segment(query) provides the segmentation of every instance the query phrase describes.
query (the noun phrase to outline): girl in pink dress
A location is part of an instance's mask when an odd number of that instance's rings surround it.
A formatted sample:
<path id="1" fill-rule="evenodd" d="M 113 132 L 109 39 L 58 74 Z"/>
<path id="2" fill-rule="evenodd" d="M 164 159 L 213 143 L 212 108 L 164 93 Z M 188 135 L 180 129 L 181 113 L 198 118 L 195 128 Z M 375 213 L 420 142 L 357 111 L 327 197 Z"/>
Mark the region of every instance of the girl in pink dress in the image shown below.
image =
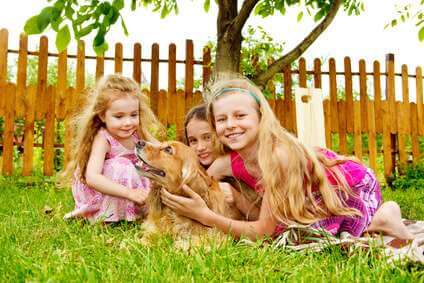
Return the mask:
<path id="1" fill-rule="evenodd" d="M 261 205 L 254 213 L 254 218 L 250 221 L 239 221 L 227 218 L 210 210 L 198 194 L 186 186 L 182 186 L 188 197 L 174 195 L 162 189 L 162 202 L 180 214 L 198 221 L 205 225 L 215 227 L 235 237 L 246 236 L 253 239 L 276 236 L 284 230 L 287 225 L 299 223 L 325 229 L 334 234 L 348 233 L 354 236 L 360 236 L 364 231 L 373 232 L 379 231 L 402 239 L 410 239 L 414 237 L 402 223 L 399 206 L 394 202 L 382 203 L 380 187 L 373 173 L 362 164 L 353 159 L 337 155 L 329 150 L 308 148 L 281 126 L 259 88 L 246 79 L 237 77 L 233 74 L 221 73 L 222 77 L 211 86 L 208 106 L 209 118 L 220 142 L 225 145 L 230 154 L 218 158 L 208 169 L 208 173 L 218 180 L 226 176 L 233 176 L 243 181 L 262 196 Z M 243 212 L 251 207 L 235 189 L 233 195 L 237 206 Z"/>
<path id="2" fill-rule="evenodd" d="M 65 219 L 77 217 L 85 218 L 92 222 L 116 222 L 122 220 L 133 221 L 143 216 L 145 209 L 145 200 L 149 191 L 149 180 L 138 175 L 135 165 L 137 161 L 134 151 L 135 144 L 141 139 L 154 140 L 149 130 L 159 129 L 159 124 L 156 119 L 135 81 L 121 75 L 116 74 L 107 76 L 99 80 L 94 90 L 89 97 L 88 103 L 74 122 L 77 135 L 73 149 L 72 159 L 63 174 L 65 181 L 70 181 L 72 185 L 72 191 L 75 202 L 75 209 L 64 216 Z"/>

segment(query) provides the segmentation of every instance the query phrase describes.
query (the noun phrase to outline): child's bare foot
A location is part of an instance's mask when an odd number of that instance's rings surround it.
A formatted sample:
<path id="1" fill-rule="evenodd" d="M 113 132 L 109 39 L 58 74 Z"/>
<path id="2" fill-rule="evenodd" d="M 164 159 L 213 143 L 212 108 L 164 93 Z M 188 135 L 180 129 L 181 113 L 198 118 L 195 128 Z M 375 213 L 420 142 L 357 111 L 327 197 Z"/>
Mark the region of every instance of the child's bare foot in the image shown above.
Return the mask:
<path id="1" fill-rule="evenodd" d="M 370 225 L 367 230 L 367 232 L 382 232 L 385 234 L 401 239 L 410 240 L 414 239 L 414 235 L 410 232 L 408 230 L 402 221 L 400 207 L 396 202 L 390 201 L 382 204 L 382 205 L 377 211 L 372 220 Z"/>

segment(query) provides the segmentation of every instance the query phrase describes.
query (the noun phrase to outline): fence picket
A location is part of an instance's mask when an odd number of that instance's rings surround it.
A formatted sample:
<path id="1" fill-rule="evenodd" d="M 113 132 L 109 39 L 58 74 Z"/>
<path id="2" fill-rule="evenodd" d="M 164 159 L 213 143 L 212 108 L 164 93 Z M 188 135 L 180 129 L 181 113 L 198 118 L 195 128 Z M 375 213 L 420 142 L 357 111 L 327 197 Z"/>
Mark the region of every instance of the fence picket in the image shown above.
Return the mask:
<path id="1" fill-rule="evenodd" d="M 150 106 L 155 114 L 157 115 L 158 113 L 158 102 L 159 80 L 159 44 L 155 43 L 152 46 L 152 52 L 151 73 L 150 94 Z"/>
<path id="2" fill-rule="evenodd" d="M 176 113 L 176 130 L 177 138 L 178 140 L 182 140 L 184 131 L 184 127 L 185 109 L 186 109 L 185 102 L 186 104 L 185 96 L 185 92 L 182 90 L 177 90 L 177 94 Z"/>
<path id="3" fill-rule="evenodd" d="M 422 68 L 417 66 L 416 71 L 416 94 L 417 112 L 418 122 L 417 120 L 418 126 L 419 134 L 424 136 L 424 107 L 423 102 L 424 104 L 423 97 L 423 83 Z"/>
<path id="4" fill-rule="evenodd" d="M 0 32 L 0 86 L 4 86 L 6 84 L 7 80 L 7 76 L 8 58 L 8 31 L 5 29 L 1 29 Z"/>
<path id="5" fill-rule="evenodd" d="M 374 99 L 375 103 L 374 108 L 375 117 L 376 131 L 378 133 L 382 133 L 382 117 L 381 100 L 382 102 L 381 95 L 381 83 L 380 68 L 380 64 L 378 61 L 374 61 L 373 64 L 373 73 L 374 95 Z"/>
<path id="6" fill-rule="evenodd" d="M 37 104 L 36 120 L 41 120 L 46 110 L 46 106 L 44 102 L 46 100 L 47 86 L 47 78 L 48 56 L 48 39 L 46 36 L 42 36 L 40 39 L 39 55 L 38 66 L 38 82 L 37 97 L 40 98 L 36 100 Z"/>
<path id="7" fill-rule="evenodd" d="M 390 118 L 389 123 L 391 130 L 390 130 L 392 134 L 396 134 L 397 130 L 396 112 L 395 97 L 395 81 L 394 68 L 395 70 L 394 61 L 394 54 L 387 54 L 386 57 L 386 71 L 387 75 L 386 84 L 386 100 L 388 101 L 388 105 L 389 117 Z"/>
<path id="8" fill-rule="evenodd" d="M 123 67 L 123 47 L 121 43 L 116 43 L 115 46 L 115 64 L 114 69 L 115 73 L 122 73 Z"/>
<path id="9" fill-rule="evenodd" d="M 185 105 L 185 112 L 189 111 L 193 105 L 193 99 L 194 69 L 194 52 L 193 41 L 191 40 L 186 40 L 186 44 L 185 75 L 185 82 L 184 87 L 186 100 Z"/>
<path id="10" fill-rule="evenodd" d="M 391 131 L 389 106 L 389 102 L 387 101 L 383 101 L 381 105 L 382 115 L 382 120 L 383 118 L 382 125 L 383 135 L 382 135 L 384 163 L 384 173 L 385 177 L 390 177 L 393 171 L 392 155 L 391 138 Z"/>
<path id="11" fill-rule="evenodd" d="M 14 140 L 15 122 L 14 124 L 15 116 L 15 103 L 16 89 L 15 85 L 8 83 L 5 88 L 6 92 L 5 101 L 4 128 L 3 139 L 3 158 L 2 171 L 4 175 L 10 176 L 13 171 L 13 158 Z"/>
<path id="12" fill-rule="evenodd" d="M 97 56 L 96 59 L 96 75 L 95 73 L 96 81 L 104 75 L 104 56 Z"/>
<path id="13" fill-rule="evenodd" d="M 338 104 L 338 114 L 339 122 L 338 120 L 339 126 L 339 152 L 342 154 L 347 154 L 347 146 L 346 125 L 346 105 L 345 101 L 339 101 Z"/>
<path id="14" fill-rule="evenodd" d="M 349 57 L 345 57 L 344 59 L 345 87 L 346 102 L 346 106 L 345 108 L 347 113 L 353 113 L 353 89 L 352 78 L 351 61 Z M 353 120 L 353 115 L 346 115 L 346 129 L 347 133 L 353 133 L 353 127 L 354 129 Z"/>
<path id="15" fill-rule="evenodd" d="M 399 152 L 399 162 L 401 166 L 401 167 L 406 165 L 407 160 L 406 145 L 406 130 L 404 124 L 405 126 L 406 117 L 405 113 L 406 111 L 404 106 L 405 104 L 398 102 L 396 102 L 396 110 L 398 117 L 397 121 L 398 121 L 397 129 L 398 129 L 397 139 Z M 409 106 L 408 104 L 405 105 Z"/>
<path id="16" fill-rule="evenodd" d="M 359 62 L 359 71 L 360 75 L 359 79 L 360 87 L 360 95 L 361 115 L 362 123 L 361 127 L 363 132 L 368 132 L 368 113 L 367 109 L 368 99 L 367 86 L 366 69 L 366 65 L 365 60 L 361 59 Z"/>
<path id="17" fill-rule="evenodd" d="M 376 135 L 375 114 L 375 106 L 373 101 L 368 101 L 367 105 L 368 107 L 368 138 L 369 160 L 369 166 L 374 170 L 372 171 L 377 172 L 377 148 Z"/>
<path id="18" fill-rule="evenodd" d="M 418 119 L 417 104 L 415 103 L 410 103 L 410 114 L 411 134 L 412 154 L 414 164 L 418 164 L 417 163 L 420 157 L 420 149 L 419 138 Z"/>
<path id="19" fill-rule="evenodd" d="M 300 58 L 299 61 L 299 87 L 303 88 L 307 88 L 307 84 L 306 67 L 306 62 L 305 58 Z"/>
<path id="20" fill-rule="evenodd" d="M 176 45 L 174 44 L 170 44 L 169 47 L 169 51 L 168 62 L 169 60 L 168 69 L 168 91 L 169 95 L 168 106 L 168 120 L 170 124 L 175 124 L 176 122 L 176 112 L 177 114 L 176 107 L 177 103 L 176 82 Z"/>
<path id="21" fill-rule="evenodd" d="M 44 131 L 43 144 L 44 151 L 43 156 L 43 172 L 45 176 L 52 176 L 54 171 L 54 149 L 55 127 L 55 102 L 56 90 L 53 86 L 49 86 L 47 91 L 46 104 L 45 127 Z"/>
<path id="22" fill-rule="evenodd" d="M 354 111 L 354 152 L 356 157 L 360 160 L 362 160 L 362 132 L 361 125 L 362 127 L 361 110 L 361 106 L 359 101 L 354 101 L 353 109 Z"/>
<path id="23" fill-rule="evenodd" d="M 63 120 L 65 118 L 66 112 L 65 105 L 67 86 L 67 51 L 65 50 L 59 54 L 58 63 L 58 77 L 57 84 L 56 103 L 55 107 L 56 113 L 56 115 L 59 120 Z"/>
<path id="24" fill-rule="evenodd" d="M 330 58 L 329 63 L 329 82 L 330 104 L 330 113 L 331 129 L 331 133 L 337 133 L 339 127 L 338 123 L 337 108 L 337 100 L 338 102 L 337 95 L 337 88 L 336 67 L 335 58 Z"/>
<path id="25" fill-rule="evenodd" d="M 133 49 L 133 79 L 140 84 L 142 81 L 142 67 L 141 63 L 142 53 L 142 47 L 140 43 L 135 43 Z"/>
<path id="26" fill-rule="evenodd" d="M 33 163 L 34 135 L 35 108 L 35 102 L 37 90 L 36 86 L 33 85 L 28 87 L 24 102 L 25 108 L 25 112 L 24 141 L 23 164 L 23 168 L 22 175 L 27 176 L 31 175 L 32 171 Z"/>
<path id="27" fill-rule="evenodd" d="M 27 75 L 27 63 L 28 49 L 27 51 L 28 45 L 28 38 L 23 32 L 20 36 L 19 47 L 18 64 L 17 75 L 16 106 L 16 113 L 15 113 L 17 117 L 23 117 L 25 112 L 24 107 L 24 103 L 26 87 Z"/>

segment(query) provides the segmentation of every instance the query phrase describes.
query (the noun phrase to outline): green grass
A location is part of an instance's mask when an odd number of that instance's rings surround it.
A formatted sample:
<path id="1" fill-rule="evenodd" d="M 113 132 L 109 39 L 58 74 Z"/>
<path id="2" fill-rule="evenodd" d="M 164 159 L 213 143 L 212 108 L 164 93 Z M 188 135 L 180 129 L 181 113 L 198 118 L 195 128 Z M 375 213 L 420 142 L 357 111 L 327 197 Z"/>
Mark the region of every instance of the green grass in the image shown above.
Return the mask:
<path id="1" fill-rule="evenodd" d="M 63 215 L 74 207 L 70 191 L 56 189 L 51 179 L 41 177 L 37 180 L 0 177 L 0 282 L 135 282 L 181 282 L 194 281 L 233 282 L 240 281 L 247 282 L 284 281 L 309 282 L 424 282 L 424 269 L 422 265 L 404 264 L 388 265 L 378 250 L 363 251 L 355 249 L 350 255 L 334 247 L 320 253 L 291 252 L 284 250 L 275 250 L 270 247 L 248 246 L 232 243 L 220 249 L 207 252 L 200 249 L 189 255 L 175 251 L 170 240 L 165 238 L 154 247 L 146 248 L 140 245 L 137 240 L 141 233 L 137 224 L 122 223 L 114 226 L 91 225 L 81 221 L 66 222 L 62 220 Z M 402 207 L 405 217 L 424 220 L 424 190 L 391 191 L 385 188 L 384 193 L 386 200 L 392 199 L 398 201 Z M 54 210 L 47 215 L 44 211 L 46 205 Z"/>

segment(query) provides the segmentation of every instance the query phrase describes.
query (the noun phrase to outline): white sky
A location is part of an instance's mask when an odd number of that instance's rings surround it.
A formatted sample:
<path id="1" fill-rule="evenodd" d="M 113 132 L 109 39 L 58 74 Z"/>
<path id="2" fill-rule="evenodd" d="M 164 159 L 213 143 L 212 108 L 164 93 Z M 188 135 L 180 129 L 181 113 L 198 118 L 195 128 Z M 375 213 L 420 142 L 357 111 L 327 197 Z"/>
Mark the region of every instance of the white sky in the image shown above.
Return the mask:
<path id="1" fill-rule="evenodd" d="M 343 11 L 339 12 L 332 24 L 308 50 L 303 56 L 311 63 L 314 57 L 336 58 L 337 66 L 342 66 L 343 56 L 350 56 L 352 60 L 352 67 L 354 71 L 358 69 L 358 60 L 362 58 L 367 60 L 367 64 L 372 64 L 372 60 L 380 60 L 383 69 L 385 53 L 395 53 L 396 69 L 400 71 L 400 64 L 407 64 L 411 71 L 417 66 L 424 66 L 424 43 L 418 41 L 417 30 L 412 23 L 400 25 L 392 29 L 384 29 L 385 24 L 389 22 L 395 15 L 395 4 L 404 4 L 415 0 L 398 1 L 394 0 L 366 0 L 365 5 L 365 12 L 358 16 L 347 16 Z M 184 59 L 184 49 L 185 39 L 194 39 L 195 56 L 200 57 L 203 44 L 215 38 L 216 28 L 216 5 L 211 0 L 211 10 L 208 14 L 203 11 L 203 0 L 180 1 L 180 15 L 160 19 L 159 15 L 140 8 L 135 12 L 128 12 L 125 17 L 130 36 L 125 37 L 119 23 L 108 37 L 111 49 L 108 54 L 113 54 L 113 43 L 122 42 L 124 46 L 124 55 L 130 56 L 132 52 L 131 47 L 133 43 L 140 42 L 143 46 L 143 57 L 150 57 L 150 47 L 152 43 L 157 42 L 161 45 L 161 58 L 166 59 L 168 52 L 167 44 L 174 42 L 177 46 L 177 59 Z M 275 16 L 271 18 L 262 19 L 258 17 L 250 18 L 247 24 L 260 24 L 277 40 L 282 40 L 286 41 L 287 50 L 296 45 L 316 24 L 305 15 L 301 23 L 296 22 L 297 9 L 289 13 L 290 17 Z M 19 33 L 23 28 L 26 19 L 40 11 L 43 6 L 47 5 L 47 0 L 16 0 L 3 2 L 0 11 L 0 28 L 7 28 L 9 32 L 9 46 L 14 49 L 18 48 Z M 50 50 L 55 50 L 53 33 L 48 33 L 50 44 Z M 38 42 L 38 34 L 30 42 L 30 49 L 34 50 Z M 94 54 L 89 43 L 87 49 L 87 54 Z M 75 48 L 71 46 L 68 53 L 75 53 Z"/>

